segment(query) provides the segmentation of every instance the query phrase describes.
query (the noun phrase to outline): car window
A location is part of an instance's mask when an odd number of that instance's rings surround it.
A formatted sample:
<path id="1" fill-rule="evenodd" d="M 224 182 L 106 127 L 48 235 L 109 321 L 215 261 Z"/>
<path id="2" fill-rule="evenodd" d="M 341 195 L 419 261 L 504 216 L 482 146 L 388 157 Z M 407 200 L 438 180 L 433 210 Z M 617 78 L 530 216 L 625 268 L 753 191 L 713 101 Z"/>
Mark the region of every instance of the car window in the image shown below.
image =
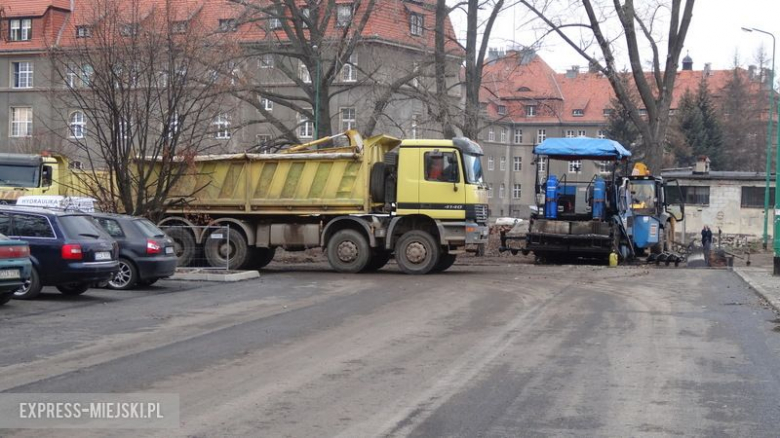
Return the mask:
<path id="1" fill-rule="evenodd" d="M 72 238 L 80 236 L 94 237 L 96 238 L 105 236 L 106 232 L 101 230 L 91 216 L 81 215 L 67 215 L 59 217 L 59 223 L 67 235 Z"/>
<path id="2" fill-rule="evenodd" d="M 14 215 L 13 234 L 17 236 L 24 237 L 53 238 L 55 235 L 47 218 L 42 216 L 17 214 Z"/>
<path id="3" fill-rule="evenodd" d="M 5 213 L 0 213 L 0 233 L 4 234 L 5 235 L 10 235 L 11 233 L 10 225 L 11 225 L 11 216 Z"/>
<path id="4" fill-rule="evenodd" d="M 164 232 L 151 222 L 147 219 L 139 219 L 135 221 L 143 233 L 147 237 L 161 237 L 165 236 Z"/>
<path id="5" fill-rule="evenodd" d="M 117 221 L 112 219 L 102 218 L 95 218 L 98 223 L 107 231 L 110 236 L 115 238 L 120 237 L 124 237 L 125 235 L 121 227 Z"/>

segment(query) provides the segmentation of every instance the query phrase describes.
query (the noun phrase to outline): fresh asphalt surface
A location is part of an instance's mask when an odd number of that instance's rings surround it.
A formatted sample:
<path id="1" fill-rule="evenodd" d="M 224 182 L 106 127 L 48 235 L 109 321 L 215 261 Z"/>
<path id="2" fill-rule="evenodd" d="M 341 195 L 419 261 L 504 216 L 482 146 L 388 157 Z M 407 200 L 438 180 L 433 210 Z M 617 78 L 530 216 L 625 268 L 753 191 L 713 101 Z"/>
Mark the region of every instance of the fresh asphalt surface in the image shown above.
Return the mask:
<path id="1" fill-rule="evenodd" d="M 460 264 L 446 274 L 418 277 L 402 275 L 393 264 L 376 274 L 344 275 L 330 272 L 325 264 L 273 265 L 258 280 L 228 284 L 163 281 L 145 290 L 121 292 L 95 290 L 74 299 L 50 291 L 34 302 L 13 301 L 0 310 L 0 392 L 138 392 L 179 393 L 182 401 L 180 430 L 2 430 L 0 436 L 161 436 L 353 437 L 394 436 L 434 437 L 599 436 L 718 436 L 777 437 L 780 419 L 780 337 L 774 315 L 734 273 L 723 270 L 626 267 L 538 266 L 509 263 L 503 258 L 476 266 Z"/>

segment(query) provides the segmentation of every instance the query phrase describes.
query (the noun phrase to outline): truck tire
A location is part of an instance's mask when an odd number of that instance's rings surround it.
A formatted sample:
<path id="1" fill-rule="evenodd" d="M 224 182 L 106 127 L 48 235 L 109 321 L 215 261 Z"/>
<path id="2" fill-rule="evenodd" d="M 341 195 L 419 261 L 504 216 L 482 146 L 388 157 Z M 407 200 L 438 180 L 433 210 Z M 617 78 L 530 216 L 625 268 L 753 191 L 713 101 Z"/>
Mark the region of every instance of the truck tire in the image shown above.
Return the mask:
<path id="1" fill-rule="evenodd" d="M 370 174 L 370 195 L 374 203 L 385 203 L 386 166 L 385 163 L 379 162 L 372 166 Z"/>
<path id="2" fill-rule="evenodd" d="M 247 242 L 243 234 L 236 230 L 232 229 L 227 230 L 227 235 L 225 238 L 226 231 L 221 228 L 209 234 L 204 245 L 204 251 L 207 262 L 211 267 L 235 270 L 240 270 L 246 268 L 250 260 L 250 254 Z M 212 238 L 215 235 L 222 235 L 222 237 Z"/>
<path id="3" fill-rule="evenodd" d="M 252 268 L 257 270 L 261 269 L 265 267 L 273 260 L 276 250 L 275 246 L 274 248 L 254 248 L 250 257 L 251 257 L 249 264 Z"/>
<path id="4" fill-rule="evenodd" d="M 445 271 L 451 267 L 455 262 L 457 258 L 457 254 L 451 254 L 445 253 L 447 254 L 442 254 L 438 263 L 435 267 L 432 272 L 441 272 Z"/>
<path id="5" fill-rule="evenodd" d="M 180 267 L 185 267 L 190 265 L 195 257 L 197 251 L 197 247 L 194 236 L 186 229 L 178 227 L 167 228 L 165 232 L 174 242 L 175 253 L 178 259 L 177 266 Z"/>
<path id="6" fill-rule="evenodd" d="M 350 229 L 344 229 L 335 233 L 330 239 L 327 245 L 327 254 L 328 260 L 333 269 L 338 272 L 355 273 L 362 271 L 369 263 L 371 256 L 371 251 L 368 243 L 365 237 L 360 232 Z"/>
<path id="7" fill-rule="evenodd" d="M 375 272 L 385 266 L 389 261 L 391 257 L 391 253 L 387 251 L 374 251 L 371 256 L 371 259 L 367 265 L 363 270 L 363 272 Z"/>
<path id="8" fill-rule="evenodd" d="M 429 273 L 436 267 L 439 261 L 441 250 L 439 245 L 429 232 L 418 230 L 412 230 L 404 233 L 398 241 L 395 247 L 395 258 L 399 267 L 404 273 L 414 275 L 420 275 Z"/>

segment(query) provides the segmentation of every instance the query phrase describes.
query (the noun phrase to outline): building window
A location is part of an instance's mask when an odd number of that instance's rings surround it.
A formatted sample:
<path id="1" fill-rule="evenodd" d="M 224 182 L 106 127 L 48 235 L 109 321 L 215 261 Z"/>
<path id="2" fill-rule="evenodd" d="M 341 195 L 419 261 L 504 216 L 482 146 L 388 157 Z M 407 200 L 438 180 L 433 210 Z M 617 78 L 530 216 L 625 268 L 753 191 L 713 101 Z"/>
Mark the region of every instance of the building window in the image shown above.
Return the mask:
<path id="1" fill-rule="evenodd" d="M 515 129 L 514 132 L 514 143 L 517 144 L 521 144 L 523 141 L 523 133 L 522 129 Z"/>
<path id="2" fill-rule="evenodd" d="M 765 187 L 751 187 L 743 186 L 741 189 L 741 208 L 763 208 L 764 206 Z M 769 197 L 770 201 L 770 206 L 774 203 L 775 195 L 775 188 L 770 187 Z"/>
<path id="3" fill-rule="evenodd" d="M 261 106 L 265 111 L 269 111 L 269 112 L 273 110 L 273 102 L 266 98 L 261 98 Z"/>
<path id="4" fill-rule="evenodd" d="M 90 38 L 92 35 L 92 31 L 90 26 L 82 25 L 76 27 L 76 38 Z"/>
<path id="5" fill-rule="evenodd" d="M 86 125 L 85 116 L 82 111 L 76 111 L 71 114 L 69 122 L 70 128 L 70 133 L 69 137 L 76 139 L 81 139 L 85 137 L 85 131 Z"/>
<path id="6" fill-rule="evenodd" d="M 270 30 L 274 30 L 281 29 L 282 27 L 281 19 L 279 18 L 282 14 L 277 10 L 273 10 L 269 12 L 268 25 Z"/>
<path id="7" fill-rule="evenodd" d="M 174 112 L 175 113 L 170 114 L 169 118 L 168 129 L 168 135 L 167 133 L 169 139 L 173 139 L 179 132 L 180 126 L 180 122 L 178 113 Z"/>
<path id="8" fill-rule="evenodd" d="M 488 198 L 493 198 L 493 185 L 494 184 L 490 183 L 488 185 Z"/>
<path id="9" fill-rule="evenodd" d="M 647 112 L 646 108 L 639 108 L 638 111 L 639 115 L 644 116 L 648 115 L 647 114 Z"/>
<path id="10" fill-rule="evenodd" d="M 13 107 L 11 110 L 11 137 L 31 137 L 32 135 L 33 112 L 31 107 Z"/>
<path id="11" fill-rule="evenodd" d="M 215 137 L 218 139 L 230 139 L 231 137 L 230 126 L 231 124 L 229 116 L 226 114 L 221 114 L 217 116 L 214 124 L 216 128 L 216 132 Z"/>
<path id="12" fill-rule="evenodd" d="M 488 159 L 488 170 L 493 171 L 495 167 L 494 162 L 494 158 L 493 156 L 489 156 Z"/>
<path id="13" fill-rule="evenodd" d="M 606 130 L 599 130 L 597 135 L 599 139 L 603 139 L 606 138 Z"/>
<path id="14" fill-rule="evenodd" d="M 28 19 L 11 19 L 9 25 L 9 37 L 10 41 L 26 41 L 31 40 L 32 36 L 32 19 L 26 18 Z"/>
<path id="15" fill-rule="evenodd" d="M 506 157 L 502 156 L 501 156 L 499 160 L 499 170 L 501 171 L 505 171 L 506 169 Z"/>
<path id="16" fill-rule="evenodd" d="M 494 142 L 495 140 L 495 131 L 493 127 L 490 127 L 488 131 L 488 141 Z"/>
<path id="17" fill-rule="evenodd" d="M 573 130 L 567 130 L 565 134 L 565 137 L 568 138 L 573 138 L 575 135 L 575 131 Z"/>
<path id="18" fill-rule="evenodd" d="M 610 117 L 613 113 L 614 110 L 611 108 L 607 108 L 603 109 L 603 116 L 606 117 Z"/>
<path id="19" fill-rule="evenodd" d="M 411 138 L 413 139 L 417 139 L 418 131 L 418 116 L 419 115 L 416 114 L 412 115 L 411 126 Z"/>
<path id="20" fill-rule="evenodd" d="M 267 134 L 256 134 L 256 146 L 259 146 L 263 154 L 264 153 L 269 153 L 269 147 L 271 143 L 271 135 Z"/>
<path id="21" fill-rule="evenodd" d="M 342 131 L 352 130 L 356 129 L 356 110 L 353 106 L 348 108 L 341 108 L 341 125 Z"/>
<path id="22" fill-rule="evenodd" d="M 299 77 L 302 82 L 307 83 L 311 83 L 311 76 L 309 71 L 305 64 L 301 62 L 299 65 Z"/>
<path id="23" fill-rule="evenodd" d="M 691 205 L 709 206 L 710 187 L 706 186 L 681 186 L 680 188 L 685 204 Z M 763 208 L 763 199 L 761 205 Z"/>
<path id="24" fill-rule="evenodd" d="M 132 23 L 130 24 L 126 24 L 121 26 L 120 30 L 120 34 L 125 37 L 136 36 L 138 33 L 139 29 L 139 25 L 136 23 Z"/>
<path id="25" fill-rule="evenodd" d="M 521 184 L 514 184 L 513 187 L 513 196 L 512 194 L 513 199 L 520 199 L 521 195 Z"/>
<path id="26" fill-rule="evenodd" d="M 584 115 L 584 110 L 580 109 L 574 109 L 572 112 L 573 117 L 583 117 Z"/>
<path id="27" fill-rule="evenodd" d="M 542 157 L 537 157 L 538 169 L 538 173 L 541 175 L 546 174 L 547 170 L 547 160 Z"/>
<path id="28" fill-rule="evenodd" d="M 513 171 L 518 172 L 522 170 L 522 157 L 518 156 L 514 156 L 516 157 L 513 157 Z"/>
<path id="29" fill-rule="evenodd" d="M 497 110 L 498 114 L 501 115 L 506 115 L 507 113 L 507 109 L 505 105 L 498 105 Z"/>
<path id="30" fill-rule="evenodd" d="M 341 77 L 343 82 L 353 82 L 357 81 L 357 53 L 352 53 L 349 58 L 347 62 L 342 68 L 341 73 Z"/>
<path id="31" fill-rule="evenodd" d="M 570 160 L 568 163 L 568 173 L 573 173 L 578 174 L 581 172 L 582 168 L 582 164 L 581 160 Z"/>
<path id="32" fill-rule="evenodd" d="M 423 35 L 424 27 L 424 16 L 421 14 L 411 13 L 410 18 L 410 31 L 412 35 L 419 36 Z"/>
<path id="33" fill-rule="evenodd" d="M 597 161 L 595 163 L 598 169 L 598 172 L 603 173 L 608 173 L 610 172 L 611 162 L 607 161 Z"/>
<path id="34" fill-rule="evenodd" d="M 537 114 L 537 106 L 535 105 L 526 105 L 525 108 L 526 117 L 535 117 Z"/>
<path id="35" fill-rule="evenodd" d="M 503 183 L 501 183 L 499 187 L 499 198 L 502 199 L 504 198 L 505 194 L 505 184 Z"/>
<path id="36" fill-rule="evenodd" d="M 27 89 L 33 87 L 33 62 L 13 62 L 13 82 L 12 87 L 19 89 Z"/>
<path id="37" fill-rule="evenodd" d="M 260 68 L 273 68 L 275 64 L 275 59 L 273 54 L 264 54 L 260 59 Z"/>
<path id="38" fill-rule="evenodd" d="M 507 143 L 508 141 L 508 129 L 506 128 L 501 128 L 500 139 L 501 137 L 501 143 Z"/>
<path id="39" fill-rule="evenodd" d="M 586 131 L 584 130 L 579 130 L 578 133 L 578 137 L 586 137 Z"/>
<path id="40" fill-rule="evenodd" d="M 546 138 L 546 130 L 544 129 L 539 129 L 537 132 L 537 144 L 539 144 L 543 142 Z"/>
<path id="41" fill-rule="evenodd" d="M 188 25 L 188 21 L 174 21 L 172 24 L 171 28 L 171 32 L 175 34 L 183 34 L 187 32 Z"/>
<path id="42" fill-rule="evenodd" d="M 314 128 L 313 123 L 307 116 L 303 114 L 298 114 L 298 136 L 301 138 L 312 138 L 314 134 Z"/>
<path id="43" fill-rule="evenodd" d="M 350 23 L 352 19 L 353 5 L 351 4 L 342 4 L 337 6 L 337 16 L 336 27 L 347 27 Z"/>
<path id="44" fill-rule="evenodd" d="M 301 9 L 301 14 L 302 28 L 306 29 L 309 28 L 309 23 L 311 15 L 311 11 L 309 7 L 305 7 Z"/>

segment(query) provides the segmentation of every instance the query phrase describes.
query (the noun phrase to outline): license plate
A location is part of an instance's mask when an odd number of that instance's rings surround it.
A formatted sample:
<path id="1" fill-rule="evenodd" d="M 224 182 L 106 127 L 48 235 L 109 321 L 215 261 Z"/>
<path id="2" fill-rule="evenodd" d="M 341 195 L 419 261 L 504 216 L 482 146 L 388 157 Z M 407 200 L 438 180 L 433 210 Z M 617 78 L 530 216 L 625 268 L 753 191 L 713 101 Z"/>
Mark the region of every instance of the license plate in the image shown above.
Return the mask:
<path id="1" fill-rule="evenodd" d="M 212 233 L 210 236 L 210 238 L 215 239 L 222 239 L 224 238 L 223 234 L 219 233 Z"/>
<path id="2" fill-rule="evenodd" d="M 19 279 L 20 277 L 20 271 L 17 269 L 2 269 L 4 270 L 0 270 L 0 279 Z"/>
<path id="3" fill-rule="evenodd" d="M 96 252 L 95 255 L 95 259 L 96 261 L 105 260 L 111 260 L 111 253 L 109 252 Z"/>
<path id="4" fill-rule="evenodd" d="M 174 254 L 174 248 L 172 247 L 165 247 L 165 254 Z"/>

